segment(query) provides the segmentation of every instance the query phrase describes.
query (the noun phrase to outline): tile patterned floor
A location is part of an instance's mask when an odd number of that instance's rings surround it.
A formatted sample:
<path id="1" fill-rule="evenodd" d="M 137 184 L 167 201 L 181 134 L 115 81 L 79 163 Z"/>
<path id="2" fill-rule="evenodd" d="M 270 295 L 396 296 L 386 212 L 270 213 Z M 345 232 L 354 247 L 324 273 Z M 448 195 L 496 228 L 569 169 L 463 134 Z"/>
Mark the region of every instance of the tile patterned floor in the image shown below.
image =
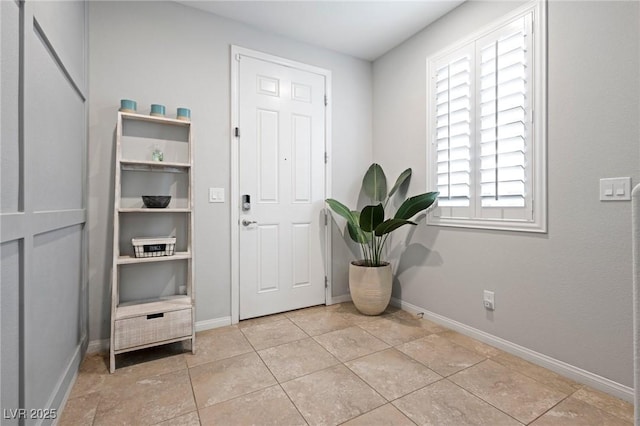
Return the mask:
<path id="1" fill-rule="evenodd" d="M 197 354 L 185 353 L 180 345 L 171 345 L 119 356 L 117 373 L 108 374 L 106 357 L 92 354 L 85 359 L 60 420 L 59 425 L 275 425 L 279 426 L 300 425 L 453 425 L 613 426 L 633 424 L 633 405 L 581 385 L 505 352 L 395 308 L 378 317 L 361 316 L 350 302 L 326 307 L 316 307 L 242 322 L 237 325 L 202 332 L 197 335 Z"/>

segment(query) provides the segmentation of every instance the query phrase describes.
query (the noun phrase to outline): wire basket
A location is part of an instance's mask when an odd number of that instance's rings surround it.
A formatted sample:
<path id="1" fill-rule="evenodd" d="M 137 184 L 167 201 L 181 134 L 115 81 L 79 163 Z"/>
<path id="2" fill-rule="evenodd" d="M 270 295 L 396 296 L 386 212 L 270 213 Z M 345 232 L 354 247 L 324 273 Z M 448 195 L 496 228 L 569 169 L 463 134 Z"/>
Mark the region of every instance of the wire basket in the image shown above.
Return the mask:
<path id="1" fill-rule="evenodd" d="M 174 255 L 176 239 L 175 237 L 158 237 L 154 238 L 132 238 L 132 243 L 134 250 L 135 258 L 142 258 L 155 257 L 170 256 Z"/>

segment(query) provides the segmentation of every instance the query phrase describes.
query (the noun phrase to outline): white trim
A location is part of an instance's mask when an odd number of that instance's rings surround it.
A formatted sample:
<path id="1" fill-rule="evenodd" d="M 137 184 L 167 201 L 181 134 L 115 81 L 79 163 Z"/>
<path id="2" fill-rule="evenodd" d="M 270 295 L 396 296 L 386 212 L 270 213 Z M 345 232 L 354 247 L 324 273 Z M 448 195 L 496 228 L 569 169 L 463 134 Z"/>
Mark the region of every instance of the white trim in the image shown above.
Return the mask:
<path id="1" fill-rule="evenodd" d="M 63 412 L 64 412 L 65 408 L 74 386 L 80 373 L 79 367 L 71 379 L 70 384 L 64 396 L 61 401 L 60 405 L 58 409 L 56 418 L 53 420 L 52 425 L 57 426 L 58 425 Z M 38 424 L 42 424 L 42 420 L 41 422 Z"/>
<path id="2" fill-rule="evenodd" d="M 533 51 L 533 63 L 534 77 L 532 81 L 532 114 L 534 114 L 532 144 L 533 148 L 531 169 L 533 190 L 532 196 L 532 220 L 487 219 L 479 218 L 437 217 L 432 213 L 428 214 L 426 221 L 428 225 L 467 228 L 543 233 L 547 231 L 547 138 L 547 0 L 534 0 L 512 11 L 479 30 L 430 56 L 426 60 L 427 78 L 431 73 L 431 64 L 494 32 L 510 22 L 529 13 L 533 13 L 532 32 L 534 36 Z M 427 112 L 426 120 L 427 126 L 427 183 L 427 188 L 435 188 L 437 181 L 433 167 L 435 163 L 432 143 L 434 130 L 432 125 L 433 107 L 431 100 L 431 83 L 428 77 L 426 86 Z"/>
<path id="3" fill-rule="evenodd" d="M 350 293 L 348 293 L 338 296 L 334 296 L 329 299 L 328 298 L 329 302 L 327 305 L 331 305 L 341 303 L 347 302 L 351 302 L 352 300 Z"/>
<path id="4" fill-rule="evenodd" d="M 519 345 L 435 313 L 393 297 L 390 304 L 412 313 L 422 313 L 424 318 L 478 340 L 517 356 L 576 381 L 632 403 L 634 395 L 634 389 L 572 365 Z"/>
<path id="5" fill-rule="evenodd" d="M 511 220 L 482 219 L 478 218 L 470 219 L 444 218 L 436 218 L 429 214 L 427 215 L 427 225 L 434 226 L 443 226 L 457 228 L 469 228 L 491 230 L 502 230 L 520 232 L 543 233 L 547 233 L 545 214 L 541 218 L 544 223 L 540 224 L 532 222 Z M 534 202 L 534 210 L 537 210 L 538 204 L 547 204 L 543 202 Z M 534 211 L 534 215 L 537 213 Z"/>
<path id="6" fill-rule="evenodd" d="M 238 139 L 235 135 L 235 128 L 239 126 L 239 55 L 237 47 L 232 45 L 230 52 L 231 74 L 231 94 L 230 105 L 231 111 L 230 136 L 231 158 L 231 174 L 230 178 L 231 196 L 230 200 L 231 218 L 231 303 L 230 311 L 231 315 L 231 321 L 234 325 L 239 322 L 239 223 L 239 209 L 240 205 L 239 196 L 239 154 Z"/>
<path id="7" fill-rule="evenodd" d="M 69 385 L 64 395 L 58 408 L 56 419 L 53 420 L 52 425 L 56 426 L 61 418 L 65 408 L 74 386 L 80 373 L 79 368 L 83 360 L 84 359 L 80 359 L 80 363 L 76 369 L 74 373 Z M 39 424 L 43 424 L 41 420 Z"/>
<path id="8" fill-rule="evenodd" d="M 633 322 L 634 384 L 635 390 L 634 403 L 635 425 L 640 426 L 640 184 L 637 184 L 632 191 L 632 269 L 633 277 L 632 281 L 633 285 L 632 293 L 633 309 Z"/>
<path id="9" fill-rule="evenodd" d="M 79 369 L 83 359 L 82 352 L 85 341 L 84 340 L 79 344 L 77 345 L 72 356 L 65 369 L 63 374 L 59 378 L 54 389 L 49 398 L 45 406 L 48 408 L 56 408 L 55 401 L 63 390 L 65 392 L 60 399 L 60 403 L 57 407 L 57 413 L 56 420 L 51 423 L 56 423 L 61 416 L 69 396 L 75 383 L 77 377 L 79 373 Z M 39 419 L 35 424 L 41 426 L 47 419 Z M 67 385 L 66 389 L 62 389 L 66 381 Z"/>
<path id="10" fill-rule="evenodd" d="M 200 321 L 195 322 L 195 328 L 196 332 L 199 332 L 211 329 L 223 327 L 231 325 L 232 321 L 230 316 L 226 316 L 228 317 L 223 317 L 206 320 Z"/>
<path id="11" fill-rule="evenodd" d="M 106 352 L 109 350 L 110 339 L 103 339 L 99 340 L 94 340 L 89 342 L 88 345 L 86 353 L 89 354 L 99 353 Z"/>
<path id="12" fill-rule="evenodd" d="M 331 71 L 325 71 L 325 90 L 326 94 L 325 121 L 325 151 L 327 158 L 325 165 L 325 199 L 332 197 L 332 108 L 332 76 Z M 333 284 L 332 276 L 332 225 L 331 216 L 329 208 L 326 205 L 324 209 L 326 218 L 325 233 L 325 275 L 327 279 L 327 286 L 325 289 L 325 304 L 333 304 L 332 293 Z"/>
<path id="13" fill-rule="evenodd" d="M 544 17 L 546 22 L 546 0 L 533 0 L 526 4 L 511 11 L 478 30 L 429 56 L 427 59 L 434 61 L 452 53 L 466 45 L 488 35 L 493 32 L 501 26 L 531 11 L 536 11 L 536 16 L 539 14 Z M 536 31 L 539 29 L 536 25 Z"/>
<path id="14" fill-rule="evenodd" d="M 547 105 L 548 101 L 547 90 L 548 85 L 547 78 L 547 48 L 548 44 L 547 23 L 547 0 L 539 0 L 534 8 L 534 18 L 533 27 L 534 37 L 539 37 L 539 42 L 534 42 L 533 63 L 535 77 L 532 83 L 534 99 L 533 105 L 535 150 L 533 158 L 534 163 L 533 172 L 534 185 L 538 188 L 534 191 L 534 222 L 539 224 L 539 232 L 547 232 L 547 200 L 548 196 L 547 181 Z M 535 200 L 537 194 L 543 195 Z"/>
<path id="15" fill-rule="evenodd" d="M 331 194 L 331 168 L 332 158 L 331 154 L 332 108 L 332 76 L 331 71 L 321 68 L 234 45 L 231 45 L 230 55 L 231 69 L 231 118 L 230 135 L 231 157 L 231 204 L 231 314 L 230 318 L 233 325 L 239 322 L 239 228 L 239 158 L 239 149 L 234 129 L 239 126 L 239 59 L 242 55 L 320 75 L 325 78 L 325 91 L 328 102 L 325 108 L 325 151 L 327 155 L 327 161 L 325 165 L 325 198 L 329 198 Z M 331 245 L 330 222 L 325 228 L 325 275 L 328 279 L 325 291 L 325 304 L 331 299 L 332 290 Z"/>

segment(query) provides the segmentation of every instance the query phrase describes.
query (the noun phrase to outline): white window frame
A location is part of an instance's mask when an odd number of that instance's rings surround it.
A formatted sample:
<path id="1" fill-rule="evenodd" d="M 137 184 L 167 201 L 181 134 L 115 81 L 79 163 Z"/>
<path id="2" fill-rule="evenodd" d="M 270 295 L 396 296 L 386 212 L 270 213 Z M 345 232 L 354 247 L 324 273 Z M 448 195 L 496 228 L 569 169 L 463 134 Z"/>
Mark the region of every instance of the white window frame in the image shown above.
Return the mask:
<path id="1" fill-rule="evenodd" d="M 428 215 L 426 224 L 442 226 L 547 233 L 547 223 L 546 140 L 547 136 L 547 62 L 546 1 L 542 0 L 529 3 L 502 17 L 486 27 L 427 58 L 426 62 L 427 86 L 427 187 L 434 190 L 437 186 L 437 155 L 435 141 L 435 107 L 432 97 L 435 97 L 431 80 L 434 64 L 490 34 L 503 28 L 518 19 L 531 13 L 532 23 L 533 46 L 531 70 L 533 77 L 531 81 L 532 111 L 533 122 L 527 148 L 530 156 L 526 174 L 530 176 L 531 192 L 530 203 L 526 208 L 531 210 L 530 219 L 514 219 L 507 216 L 496 218 L 482 217 L 482 210 L 486 211 L 487 207 L 480 207 L 480 202 L 475 190 L 475 182 L 471 186 L 471 207 L 467 209 L 457 209 L 456 217 L 438 216 L 443 212 L 436 206 Z M 472 138 L 472 155 L 479 143 Z M 472 166 L 472 177 L 478 172 Z M 468 217 L 459 212 L 469 211 Z M 475 135 L 477 126 L 472 126 Z"/>

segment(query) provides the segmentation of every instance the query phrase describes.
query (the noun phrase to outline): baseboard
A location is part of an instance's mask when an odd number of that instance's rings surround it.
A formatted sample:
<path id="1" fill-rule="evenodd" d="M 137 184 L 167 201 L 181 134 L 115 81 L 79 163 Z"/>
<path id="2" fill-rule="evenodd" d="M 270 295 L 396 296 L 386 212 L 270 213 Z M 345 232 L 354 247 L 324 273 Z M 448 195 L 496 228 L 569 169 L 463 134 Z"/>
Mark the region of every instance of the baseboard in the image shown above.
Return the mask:
<path id="1" fill-rule="evenodd" d="M 196 332 L 222 327 L 226 326 L 231 325 L 231 317 L 229 316 L 227 317 L 223 317 L 217 318 L 201 321 L 196 321 L 195 326 Z"/>
<path id="2" fill-rule="evenodd" d="M 328 304 L 329 305 L 331 305 L 339 303 L 349 302 L 352 300 L 351 297 L 350 293 L 349 293 L 338 296 L 332 296 Z"/>
<path id="3" fill-rule="evenodd" d="M 76 347 L 72 356 L 65 369 L 63 374 L 60 377 L 53 392 L 50 397 L 45 407 L 50 408 L 57 408 L 57 418 L 52 420 L 40 420 L 35 423 L 37 425 L 51 424 L 56 425 L 62 413 L 77 377 L 80 365 L 82 361 L 84 351 L 83 350 L 86 344 L 86 340 L 82 340 Z"/>
<path id="4" fill-rule="evenodd" d="M 92 354 L 97 353 L 108 352 L 109 348 L 110 340 L 108 339 L 104 339 L 100 340 L 96 340 L 90 341 L 88 345 L 86 350 L 87 354 Z"/>
<path id="5" fill-rule="evenodd" d="M 571 379 L 629 402 L 633 402 L 634 396 L 634 389 L 567 363 L 519 345 L 456 321 L 393 297 L 390 304 L 412 313 L 423 313 L 424 318 L 493 346 L 562 375 Z"/>

